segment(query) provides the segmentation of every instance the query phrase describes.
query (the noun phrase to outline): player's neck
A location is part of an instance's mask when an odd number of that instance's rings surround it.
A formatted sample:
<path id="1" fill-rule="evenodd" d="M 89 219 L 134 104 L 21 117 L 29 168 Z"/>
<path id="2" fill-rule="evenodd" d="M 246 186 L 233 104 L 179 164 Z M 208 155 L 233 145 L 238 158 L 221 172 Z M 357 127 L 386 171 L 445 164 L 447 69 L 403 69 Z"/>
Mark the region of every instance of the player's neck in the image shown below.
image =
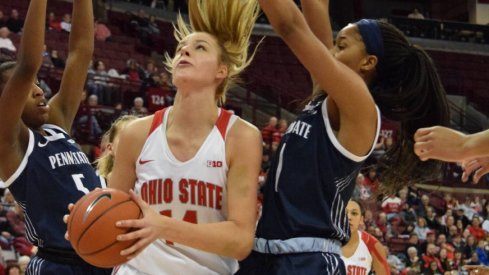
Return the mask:
<path id="1" fill-rule="evenodd" d="M 173 107 L 169 116 L 169 124 L 185 126 L 186 128 L 193 127 L 198 128 L 204 126 L 213 126 L 217 120 L 218 114 L 218 108 L 214 99 L 203 93 L 197 93 L 193 94 L 185 94 L 187 95 L 177 94 Z"/>

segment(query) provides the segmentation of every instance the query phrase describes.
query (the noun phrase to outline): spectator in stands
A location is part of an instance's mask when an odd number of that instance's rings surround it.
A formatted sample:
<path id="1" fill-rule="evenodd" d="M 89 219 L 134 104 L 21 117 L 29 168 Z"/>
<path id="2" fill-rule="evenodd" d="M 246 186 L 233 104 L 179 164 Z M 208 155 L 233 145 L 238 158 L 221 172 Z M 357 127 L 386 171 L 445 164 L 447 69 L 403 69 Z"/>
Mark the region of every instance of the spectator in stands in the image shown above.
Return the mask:
<path id="1" fill-rule="evenodd" d="M 94 62 L 93 61 L 93 66 L 88 72 L 87 90 L 90 95 L 97 95 L 98 100 L 101 104 L 110 105 L 111 103 L 112 91 L 110 90 L 109 83 L 110 78 L 106 69 L 104 61 L 99 60 Z"/>
<path id="2" fill-rule="evenodd" d="M 154 15 L 150 15 L 148 19 L 148 23 L 147 27 L 142 28 L 141 30 L 147 32 L 149 35 L 154 34 L 159 34 L 160 32 L 159 26 L 158 25 L 156 21 L 156 17 Z"/>
<path id="3" fill-rule="evenodd" d="M 465 244 L 462 240 L 462 235 L 457 233 L 451 237 L 451 244 L 454 248 L 456 250 L 464 251 L 465 249 Z"/>
<path id="4" fill-rule="evenodd" d="M 57 18 L 54 12 L 50 12 L 48 15 L 47 22 L 47 30 L 52 31 L 61 32 L 62 30 L 61 25 L 61 21 L 57 19 Z"/>
<path id="5" fill-rule="evenodd" d="M 151 60 L 147 62 L 145 67 L 144 68 L 140 68 L 140 77 L 143 81 L 145 83 L 149 83 L 154 82 L 152 78 L 155 74 L 156 75 L 158 76 L 158 82 L 162 81 L 159 79 L 158 69 L 155 65 L 154 61 Z"/>
<path id="6" fill-rule="evenodd" d="M 427 227 L 431 228 L 432 229 L 439 230 L 440 224 L 438 221 L 436 214 L 433 207 L 431 206 L 430 206 L 426 208 L 426 215 L 423 217 L 426 219 Z"/>
<path id="7" fill-rule="evenodd" d="M 82 100 L 77 112 L 73 129 L 73 136 L 81 147 L 81 150 L 88 156 L 90 160 L 95 160 L 94 153 L 95 146 L 99 145 L 101 136 L 103 132 L 98 121 L 97 115 L 98 113 L 98 99 L 97 95 L 93 94 L 88 97 L 86 101 L 82 99 Z M 86 91 L 84 92 L 84 97 L 87 98 Z"/>
<path id="8" fill-rule="evenodd" d="M 149 113 L 146 107 L 144 107 L 144 102 L 143 98 L 139 97 L 135 97 L 133 101 L 133 106 L 129 109 L 128 114 L 133 116 L 140 117 L 138 118 L 143 117 L 149 115 Z"/>
<path id="9" fill-rule="evenodd" d="M 436 275 L 443 275 L 444 273 L 442 266 L 435 261 L 431 261 L 429 265 L 429 269 L 423 274 Z"/>
<path id="10" fill-rule="evenodd" d="M 69 33 L 71 32 L 72 24 L 71 19 L 71 15 L 69 14 L 65 14 L 60 24 L 62 32 L 63 31 Z"/>
<path id="11" fill-rule="evenodd" d="M 42 66 L 49 68 L 53 68 L 54 66 L 53 61 L 52 63 L 51 57 L 46 44 L 44 44 L 43 52 L 42 55 L 43 57 Z"/>
<path id="12" fill-rule="evenodd" d="M 380 182 L 379 181 L 379 176 L 377 172 L 377 168 L 375 165 L 371 165 L 373 166 L 368 167 L 367 174 L 365 175 L 365 179 L 364 184 L 370 189 L 372 193 L 375 193 L 379 187 Z"/>
<path id="13" fill-rule="evenodd" d="M 481 200 L 480 196 L 475 195 L 473 200 L 470 202 L 469 206 L 475 211 L 479 214 L 483 213 L 482 212 L 482 207 Z"/>
<path id="14" fill-rule="evenodd" d="M 62 58 L 58 55 L 58 51 L 53 49 L 50 56 L 52 62 L 55 68 L 64 69 L 65 67 L 65 62 L 63 58 Z"/>
<path id="15" fill-rule="evenodd" d="M 8 28 L 6 27 L 1 27 L 0 30 L 0 49 L 5 49 L 12 52 L 16 52 L 17 49 L 16 48 L 12 41 L 9 37 L 10 32 Z"/>
<path id="16" fill-rule="evenodd" d="M 278 121 L 277 117 L 273 116 L 271 116 L 268 121 L 267 125 L 262 128 L 261 130 L 263 142 L 264 142 L 269 146 L 271 145 L 273 137 L 273 132 L 276 130 Z"/>
<path id="17" fill-rule="evenodd" d="M 12 9 L 11 12 L 10 16 L 6 23 L 7 26 L 10 31 L 15 33 L 17 34 L 21 33 L 23 28 L 24 22 L 19 16 L 18 10 L 16 9 Z"/>
<path id="18" fill-rule="evenodd" d="M 272 134 L 272 142 L 275 142 L 280 143 L 280 142 L 288 127 L 288 123 L 286 119 L 282 118 L 283 119 L 280 119 L 277 126 L 278 126 Z"/>
<path id="19" fill-rule="evenodd" d="M 455 219 L 455 223 L 458 231 L 461 233 L 468 224 L 470 224 L 470 222 L 468 218 L 465 214 L 465 211 L 463 207 L 457 206 L 453 215 Z"/>
<path id="20" fill-rule="evenodd" d="M 126 79 L 134 81 L 139 81 L 143 78 L 143 74 L 142 70 L 139 65 L 134 59 L 131 58 L 126 61 L 126 66 L 121 72 L 122 75 L 127 75 Z"/>
<path id="21" fill-rule="evenodd" d="M 455 270 L 460 270 L 465 263 L 464 262 L 463 252 L 460 250 L 456 250 L 454 254 L 454 260 L 452 264 L 452 268 Z"/>
<path id="22" fill-rule="evenodd" d="M 446 235 L 442 234 L 438 234 L 436 245 L 441 249 L 446 249 L 447 251 L 447 255 L 448 259 L 453 260 L 454 256 L 454 253 L 455 249 L 451 243 L 447 242 L 447 238 Z"/>
<path id="23" fill-rule="evenodd" d="M 465 261 L 465 264 L 468 265 L 479 265 L 480 263 L 477 252 L 474 251 L 471 255 L 468 260 Z"/>
<path id="24" fill-rule="evenodd" d="M 169 76 L 167 71 L 163 71 L 161 72 L 160 73 L 160 82 L 163 87 L 172 88 L 173 88 L 173 84 L 172 84 L 170 76 Z"/>
<path id="25" fill-rule="evenodd" d="M 374 216 L 372 210 L 368 209 L 365 210 L 364 219 L 364 224 L 366 228 L 373 226 L 375 223 Z"/>
<path id="26" fill-rule="evenodd" d="M 419 12 L 420 11 L 416 8 L 414 8 L 412 12 L 408 14 L 408 18 L 417 19 L 423 19 L 425 18 L 423 14 Z"/>
<path id="27" fill-rule="evenodd" d="M 8 26 L 7 25 L 7 19 L 4 15 L 3 11 L 1 9 L 0 11 L 0 28 Z"/>
<path id="28" fill-rule="evenodd" d="M 465 217 L 469 220 L 472 220 L 472 218 L 474 215 L 478 215 L 478 214 L 470 205 L 472 202 L 471 197 L 468 195 L 467 194 L 463 203 L 457 205 L 456 209 L 459 210 L 463 210 L 463 213 Z M 464 222 L 464 226 L 466 226 L 468 224 L 465 220 Z"/>
<path id="29" fill-rule="evenodd" d="M 110 38 L 112 34 L 110 30 L 105 23 L 100 20 L 101 19 L 96 19 L 94 23 L 94 29 L 95 39 L 98 41 L 110 41 Z"/>
<path id="30" fill-rule="evenodd" d="M 418 216 L 416 225 L 414 231 L 418 236 L 418 237 L 421 241 L 425 241 L 427 238 L 427 233 L 431 230 L 427 227 L 425 218 L 422 216 Z"/>
<path id="31" fill-rule="evenodd" d="M 471 222 L 471 223 L 467 228 L 469 231 L 471 235 L 475 237 L 477 241 L 482 240 L 486 238 L 486 234 L 484 230 L 481 227 L 481 221 L 479 216 L 477 215 L 473 215 Z"/>
<path id="32" fill-rule="evenodd" d="M 390 195 L 385 197 L 381 204 L 382 210 L 383 212 L 387 214 L 387 220 L 389 221 L 394 218 L 399 218 L 399 213 L 401 209 L 401 199 L 393 194 Z"/>
<path id="33" fill-rule="evenodd" d="M 18 275 L 22 274 L 19 272 L 21 271 L 19 265 L 16 263 L 9 263 L 6 268 L 5 271 L 5 275 Z"/>
<path id="34" fill-rule="evenodd" d="M 426 251 L 427 252 L 422 255 L 423 267 L 422 265 L 423 274 L 432 274 L 431 271 L 433 270 L 431 264 L 435 262 L 435 269 L 442 270 L 442 268 L 440 260 L 436 255 L 437 249 L 435 245 L 431 243 L 427 245 Z"/>
<path id="35" fill-rule="evenodd" d="M 477 247 L 478 243 L 475 237 L 471 235 L 469 235 L 466 239 L 466 243 L 464 253 L 464 257 L 467 259 L 471 257 L 475 251 Z"/>
<path id="36" fill-rule="evenodd" d="M 445 224 L 440 224 L 438 230 L 440 234 L 445 234 L 450 242 L 451 239 L 451 236 L 449 230 L 450 227 L 454 225 L 455 225 L 455 218 L 451 215 L 449 216 L 447 216 L 445 220 Z"/>
<path id="37" fill-rule="evenodd" d="M 439 248 L 436 244 L 436 235 L 434 230 L 430 229 L 429 228 L 426 234 L 426 238 L 421 244 L 419 247 L 419 249 L 422 254 L 426 253 L 428 244 L 432 244 L 435 245 L 436 251 L 436 253 L 439 249 Z"/>
<path id="38" fill-rule="evenodd" d="M 403 203 L 401 206 L 401 210 L 399 214 L 403 223 L 408 225 L 413 224 L 416 222 L 417 218 L 416 212 L 415 211 L 413 207 L 412 207 L 407 203 Z"/>
<path id="39" fill-rule="evenodd" d="M 389 252 L 389 247 L 385 245 L 384 246 L 385 252 L 387 256 L 387 262 L 391 268 L 393 268 L 395 273 L 392 274 L 399 274 L 397 273 L 405 268 L 405 264 L 396 254 L 392 253 Z"/>
<path id="40" fill-rule="evenodd" d="M 406 269 L 407 272 L 412 271 L 412 272 L 416 272 L 416 274 L 421 274 L 421 267 L 422 263 L 419 256 L 418 257 L 418 252 L 416 246 L 409 246 L 407 250 Z"/>
<path id="41" fill-rule="evenodd" d="M 148 28 L 149 24 L 149 21 L 147 13 L 142 9 L 138 9 L 137 13 L 131 12 L 126 12 L 131 16 L 130 21 L 130 25 L 137 35 L 141 34 L 140 30 L 144 28 Z M 145 36 L 148 33 L 144 32 Z"/>
<path id="42" fill-rule="evenodd" d="M 478 244 L 476 249 L 475 252 L 477 253 L 478 259 L 480 263 L 486 266 L 489 266 L 489 260 L 486 247 L 487 247 L 487 242 L 484 240 L 478 240 Z"/>

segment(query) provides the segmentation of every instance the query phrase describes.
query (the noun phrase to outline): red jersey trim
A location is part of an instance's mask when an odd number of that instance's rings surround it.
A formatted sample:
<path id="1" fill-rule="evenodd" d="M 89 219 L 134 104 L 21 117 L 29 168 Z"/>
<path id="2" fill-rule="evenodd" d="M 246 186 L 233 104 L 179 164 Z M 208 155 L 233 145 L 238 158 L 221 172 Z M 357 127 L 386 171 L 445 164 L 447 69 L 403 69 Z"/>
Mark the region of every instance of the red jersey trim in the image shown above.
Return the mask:
<path id="1" fill-rule="evenodd" d="M 232 113 L 222 108 L 221 107 L 221 112 L 217 120 L 216 125 L 224 140 L 225 140 L 227 128 L 231 117 L 232 115 Z"/>
<path id="2" fill-rule="evenodd" d="M 164 109 L 158 111 L 154 113 L 154 115 L 149 133 L 148 132 L 148 136 L 152 134 L 154 131 L 154 130 L 158 128 L 161 124 L 163 120 L 164 114 L 167 109 L 168 108 L 164 108 Z"/>

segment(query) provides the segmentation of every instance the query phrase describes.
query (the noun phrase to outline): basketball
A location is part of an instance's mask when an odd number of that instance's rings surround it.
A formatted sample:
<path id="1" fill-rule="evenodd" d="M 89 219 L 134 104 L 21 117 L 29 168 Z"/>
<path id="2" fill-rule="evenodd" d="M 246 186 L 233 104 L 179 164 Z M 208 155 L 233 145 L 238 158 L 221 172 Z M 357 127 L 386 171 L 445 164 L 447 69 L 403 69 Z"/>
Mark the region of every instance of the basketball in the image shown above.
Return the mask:
<path id="1" fill-rule="evenodd" d="M 126 257 L 120 255 L 120 251 L 134 244 L 137 240 L 125 241 L 117 241 L 116 237 L 121 234 L 131 231 L 131 229 L 116 227 L 115 223 L 120 220 L 135 219 L 142 217 L 142 213 L 137 203 L 130 198 L 129 194 L 115 189 L 106 188 L 92 191 L 81 198 L 74 206 L 69 217 L 67 226 L 71 244 L 79 256 L 87 262 L 95 266 L 107 268 L 121 264 L 127 261 Z"/>

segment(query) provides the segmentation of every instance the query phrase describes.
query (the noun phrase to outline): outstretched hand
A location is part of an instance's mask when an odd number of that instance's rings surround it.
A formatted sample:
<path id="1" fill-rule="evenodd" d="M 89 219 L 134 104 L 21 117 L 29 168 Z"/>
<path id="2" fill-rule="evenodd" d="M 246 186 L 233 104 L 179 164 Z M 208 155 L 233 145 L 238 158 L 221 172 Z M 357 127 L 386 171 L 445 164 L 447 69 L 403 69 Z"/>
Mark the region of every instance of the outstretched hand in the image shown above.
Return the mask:
<path id="1" fill-rule="evenodd" d="M 414 146 L 414 151 L 422 161 L 433 159 L 450 162 L 454 162 L 463 161 L 464 149 L 464 144 L 466 136 L 462 133 L 446 127 L 438 126 L 433 126 L 435 127 L 423 128 L 417 130 L 414 136 L 415 145 Z"/>
<path id="2" fill-rule="evenodd" d="M 480 181 L 481 177 L 489 173 L 489 157 L 483 157 L 485 158 L 480 158 L 467 160 L 462 162 L 462 166 L 463 170 L 462 179 L 463 182 L 467 182 L 469 179 L 470 175 L 474 174 L 473 175 L 472 179 L 474 183 L 478 183 Z"/>
<path id="3" fill-rule="evenodd" d="M 122 220 L 117 222 L 115 226 L 126 228 L 133 228 L 134 230 L 128 233 L 117 236 L 118 241 L 138 240 L 135 244 L 128 248 L 121 251 L 121 256 L 127 256 L 128 260 L 129 260 L 135 257 L 150 244 L 154 241 L 159 238 L 162 230 L 162 216 L 154 210 L 139 196 L 135 194 L 133 190 L 130 190 L 130 197 L 135 200 L 141 209 L 144 217 L 140 219 Z"/>

